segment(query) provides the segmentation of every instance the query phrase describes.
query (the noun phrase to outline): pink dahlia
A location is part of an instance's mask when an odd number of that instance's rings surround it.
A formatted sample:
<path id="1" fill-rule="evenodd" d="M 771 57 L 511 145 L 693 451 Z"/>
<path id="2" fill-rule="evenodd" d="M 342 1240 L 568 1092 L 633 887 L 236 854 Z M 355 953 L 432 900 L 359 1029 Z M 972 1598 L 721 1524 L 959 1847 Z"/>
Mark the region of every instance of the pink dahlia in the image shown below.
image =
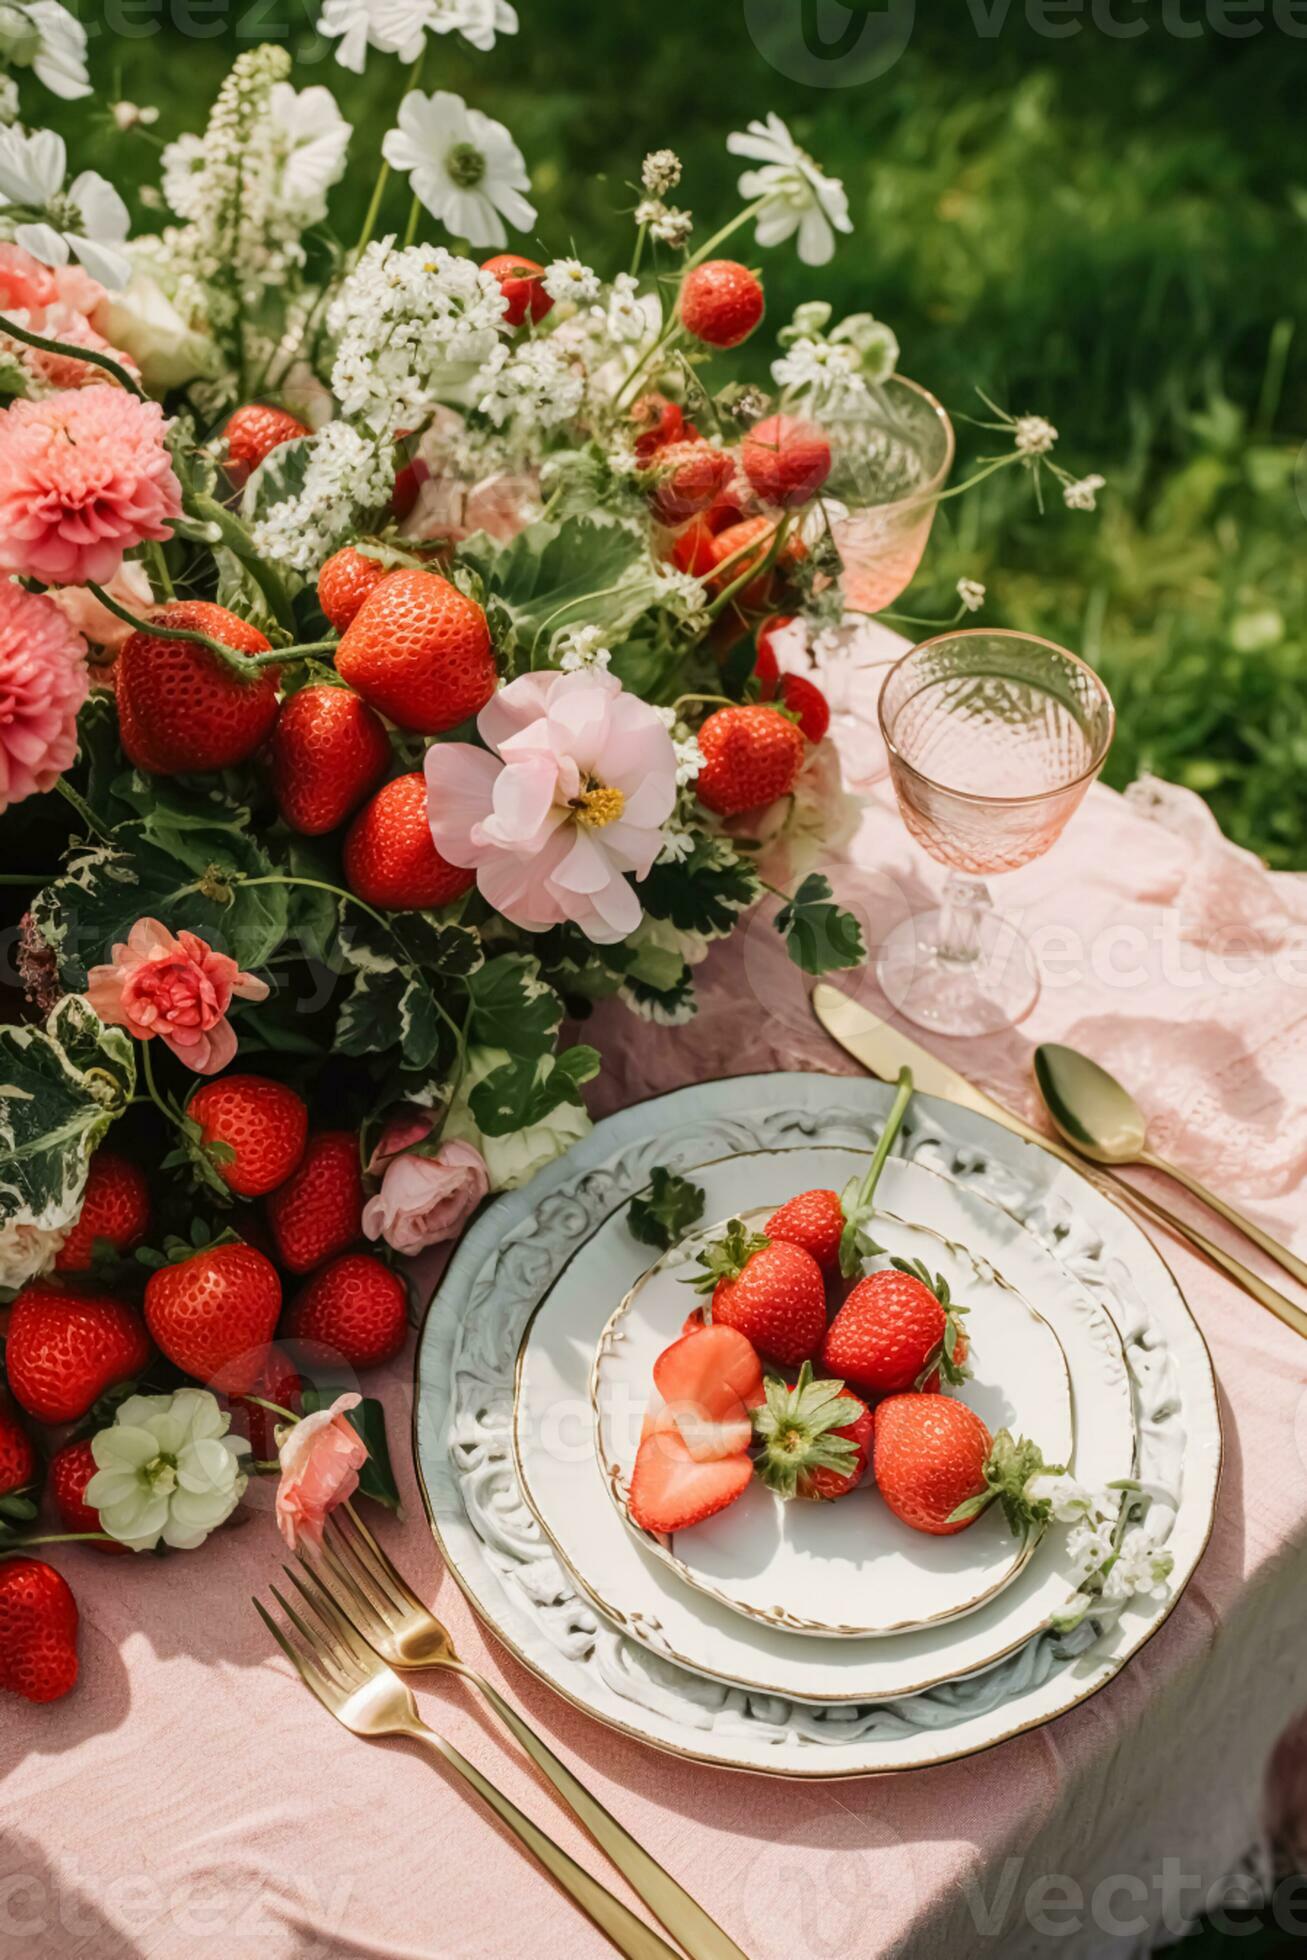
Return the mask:
<path id="1" fill-rule="evenodd" d="M 524 674 L 493 696 L 476 721 L 487 750 L 467 744 L 436 743 L 427 752 L 428 814 L 436 849 L 452 864 L 475 870 L 481 894 L 504 918 L 536 932 L 570 920 L 597 944 L 618 943 L 636 928 L 643 913 L 627 877 L 647 877 L 662 843 L 662 827 L 675 808 L 678 763 L 671 738 L 660 714 L 603 670 Z"/>
<path id="2" fill-rule="evenodd" d="M 217 952 L 197 936 L 185 930 L 175 937 L 160 921 L 146 917 L 135 922 L 126 942 L 113 945 L 111 963 L 94 966 L 88 974 L 87 1000 L 104 1022 L 125 1027 L 138 1040 L 160 1037 L 175 1056 L 198 1074 L 213 1074 L 224 1068 L 237 1052 L 236 1035 L 225 1015 L 233 996 L 253 1001 L 266 999 L 269 989 L 260 978 L 240 971 L 234 959 Z"/>
<path id="3" fill-rule="evenodd" d="M 89 687 L 85 645 L 81 637 L 49 598 L 30 593 L 10 579 L 0 579 L 0 812 L 33 793 L 49 790 L 75 759 L 77 748 L 77 714 Z"/>
<path id="4" fill-rule="evenodd" d="M 158 403 L 143 401 L 114 386 L 90 386 L 37 401 L 18 400 L 0 415 L 0 568 L 51 584 L 107 582 L 118 572 L 125 552 L 146 540 L 166 540 L 181 509 L 181 491 L 164 443 L 164 417 Z"/>

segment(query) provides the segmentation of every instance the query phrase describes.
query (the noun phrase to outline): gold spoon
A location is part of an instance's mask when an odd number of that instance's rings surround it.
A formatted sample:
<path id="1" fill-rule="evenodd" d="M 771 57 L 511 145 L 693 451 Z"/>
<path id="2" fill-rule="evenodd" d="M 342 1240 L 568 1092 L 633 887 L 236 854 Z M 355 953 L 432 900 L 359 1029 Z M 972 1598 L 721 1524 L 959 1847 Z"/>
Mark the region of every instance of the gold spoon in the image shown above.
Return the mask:
<path id="1" fill-rule="evenodd" d="M 1038 1085 L 1055 1127 L 1077 1152 L 1095 1162 L 1107 1165 L 1135 1164 L 1166 1173 L 1241 1232 L 1300 1283 L 1307 1287 L 1307 1263 L 1185 1170 L 1161 1158 L 1146 1147 L 1146 1121 L 1136 1101 L 1118 1081 L 1090 1058 L 1062 1044 L 1046 1043 L 1035 1049 L 1034 1067 Z"/>

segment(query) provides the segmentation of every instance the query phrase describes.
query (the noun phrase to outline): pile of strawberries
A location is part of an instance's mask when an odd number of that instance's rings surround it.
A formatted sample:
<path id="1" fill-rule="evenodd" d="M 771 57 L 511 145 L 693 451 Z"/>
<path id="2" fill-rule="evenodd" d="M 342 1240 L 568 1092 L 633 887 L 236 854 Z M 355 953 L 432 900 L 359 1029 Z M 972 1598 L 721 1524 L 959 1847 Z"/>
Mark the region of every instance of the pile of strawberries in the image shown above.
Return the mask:
<path id="1" fill-rule="evenodd" d="M 408 1287 L 393 1269 L 361 1245 L 364 1193 L 358 1134 L 342 1130 L 310 1131 L 307 1107 L 293 1089 L 258 1074 L 231 1074 L 203 1083 L 186 1111 L 215 1172 L 242 1203 L 232 1215 L 237 1229 L 198 1249 L 173 1241 L 139 1289 L 132 1276 L 148 1269 L 131 1258 L 151 1233 L 151 1201 L 145 1176 L 130 1159 L 102 1147 L 91 1160 L 80 1220 L 58 1254 L 53 1275 L 27 1283 L 9 1307 L 3 1367 L 13 1405 L 0 1407 L 0 1523 L 31 1519 L 44 1493 L 58 1531 L 98 1533 L 99 1517 L 83 1496 L 95 1469 L 89 1437 L 111 1418 L 95 1413 L 100 1398 L 127 1382 L 186 1379 L 214 1389 L 260 1462 L 276 1456 L 275 1418 L 250 1395 L 296 1413 L 307 1374 L 331 1378 L 372 1368 L 398 1354 L 407 1334 Z M 37 1701 L 56 1699 L 76 1681 L 76 1607 L 64 1580 L 38 1560 L 0 1559 L 0 1685 Z M 101 1542 L 95 1548 L 116 1555 L 124 1548 Z M 279 1342 L 279 1336 L 296 1342 L 294 1358 Z M 38 1449 L 27 1419 L 44 1432 Z M 285 1305 L 283 1276 L 295 1286 Z"/>
<path id="2" fill-rule="evenodd" d="M 629 1490 L 629 1514 L 643 1528 L 663 1536 L 699 1523 L 737 1501 L 756 1475 L 783 1499 L 837 1500 L 855 1490 L 870 1472 L 885 1503 L 909 1527 L 934 1536 L 963 1531 L 996 1496 L 1011 1519 L 1024 1521 L 1024 1486 L 1031 1469 L 1030 1445 L 1021 1446 L 1018 1470 L 1010 1438 L 993 1436 L 974 1411 L 945 1391 L 966 1379 L 967 1339 L 944 1280 L 900 1261 L 849 1282 L 849 1243 L 859 1224 L 835 1191 L 818 1188 L 789 1199 L 756 1234 L 736 1219 L 698 1255 L 704 1274 L 693 1283 L 709 1297 L 654 1366 L 655 1401 L 646 1418 Z"/>

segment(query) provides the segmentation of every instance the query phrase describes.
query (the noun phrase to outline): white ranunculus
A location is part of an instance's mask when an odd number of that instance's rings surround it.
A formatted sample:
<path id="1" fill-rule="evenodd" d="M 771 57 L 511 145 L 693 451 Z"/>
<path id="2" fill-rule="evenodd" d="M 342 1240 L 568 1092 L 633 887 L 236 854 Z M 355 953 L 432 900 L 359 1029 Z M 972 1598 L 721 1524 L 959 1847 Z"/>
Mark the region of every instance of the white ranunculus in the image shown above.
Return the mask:
<path id="1" fill-rule="evenodd" d="M 521 1186 L 591 1130 L 591 1119 L 585 1110 L 572 1104 L 560 1104 L 542 1121 L 506 1136 L 487 1137 L 479 1130 L 467 1103 L 473 1089 L 496 1069 L 512 1059 L 502 1048 L 472 1047 L 468 1052 L 466 1068 L 449 1108 L 441 1133 L 442 1139 L 462 1139 L 479 1149 L 488 1170 L 492 1191 L 508 1190 Z"/>
<path id="2" fill-rule="evenodd" d="M 761 246 L 780 244 L 796 233 L 799 258 L 807 265 L 825 264 L 834 254 L 834 231 L 851 232 L 847 195 L 841 181 L 826 176 L 812 158 L 797 145 L 784 122 L 772 111 L 764 122 L 753 120 L 745 132 L 734 132 L 726 139 L 728 152 L 757 161 L 761 167 L 743 172 L 738 183 L 739 194 L 749 202 L 764 200 L 756 218 L 756 239 Z"/>
<path id="3" fill-rule="evenodd" d="M 230 1418 L 210 1391 L 188 1387 L 169 1395 L 128 1397 L 118 1408 L 113 1426 L 94 1435 L 91 1446 L 97 1470 L 85 1489 L 86 1502 L 99 1511 L 101 1526 L 108 1535 L 137 1551 L 154 1550 L 161 1542 L 176 1549 L 193 1550 L 232 1514 L 249 1481 L 239 1459 L 251 1448 L 246 1440 L 228 1435 Z"/>
<path id="4" fill-rule="evenodd" d="M 208 334 L 189 326 L 159 280 L 141 262 L 136 264 L 126 287 L 108 296 L 96 309 L 92 322 L 111 344 L 132 356 L 148 389 L 157 395 L 197 378 L 217 375 L 222 364 L 215 344 Z"/>
<path id="5" fill-rule="evenodd" d="M 111 291 L 123 286 L 130 276 L 131 263 L 123 249 L 130 221 L 124 202 L 112 185 L 95 171 L 83 171 L 65 190 L 66 148 L 62 138 L 50 130 L 29 132 L 17 125 L 0 130 L 0 207 L 14 206 L 14 241 L 47 266 L 62 267 L 74 253 L 90 275 Z"/>
<path id="6" fill-rule="evenodd" d="M 10 1219 L 0 1225 L 0 1297 L 15 1292 L 30 1280 L 47 1272 L 72 1229 L 73 1219 L 56 1228 L 29 1220 L 21 1221 Z"/>
<path id="7" fill-rule="evenodd" d="M 505 246 L 507 239 L 504 220 L 521 231 L 533 224 L 537 213 L 524 194 L 531 186 L 522 156 L 505 126 L 468 107 L 461 97 L 447 91 L 410 91 L 399 106 L 398 126 L 387 133 L 382 144 L 383 157 L 393 169 L 409 174 L 413 191 L 426 209 L 451 232 L 477 248 Z"/>

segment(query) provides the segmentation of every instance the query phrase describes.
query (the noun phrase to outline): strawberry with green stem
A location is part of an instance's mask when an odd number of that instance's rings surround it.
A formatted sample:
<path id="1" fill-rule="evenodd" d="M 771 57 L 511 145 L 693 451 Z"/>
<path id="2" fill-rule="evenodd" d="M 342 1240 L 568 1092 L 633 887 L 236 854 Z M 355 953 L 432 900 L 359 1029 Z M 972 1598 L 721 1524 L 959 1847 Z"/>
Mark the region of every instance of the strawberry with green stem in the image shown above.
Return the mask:
<path id="1" fill-rule="evenodd" d="M 805 1361 L 793 1386 L 776 1377 L 767 1377 L 764 1387 L 765 1402 L 753 1412 L 753 1430 L 760 1449 L 754 1465 L 760 1480 L 784 1499 L 834 1500 L 856 1488 L 866 1469 L 872 1441 L 872 1412 L 838 1380 L 814 1380 L 811 1364 Z"/>
<path id="2" fill-rule="evenodd" d="M 993 1437 L 980 1417 L 963 1402 L 939 1395 L 908 1393 L 888 1397 L 875 1409 L 873 1456 L 876 1483 L 890 1510 L 911 1528 L 933 1536 L 952 1535 L 970 1526 L 997 1498 L 1010 1529 L 1021 1537 L 1045 1524 L 1051 1512 L 1050 1500 L 1031 1497 L 1029 1486 L 1037 1476 L 1060 1474 L 1062 1466 L 1047 1465 L 1038 1446 L 1024 1437 L 1016 1441 L 1006 1429 Z"/>

